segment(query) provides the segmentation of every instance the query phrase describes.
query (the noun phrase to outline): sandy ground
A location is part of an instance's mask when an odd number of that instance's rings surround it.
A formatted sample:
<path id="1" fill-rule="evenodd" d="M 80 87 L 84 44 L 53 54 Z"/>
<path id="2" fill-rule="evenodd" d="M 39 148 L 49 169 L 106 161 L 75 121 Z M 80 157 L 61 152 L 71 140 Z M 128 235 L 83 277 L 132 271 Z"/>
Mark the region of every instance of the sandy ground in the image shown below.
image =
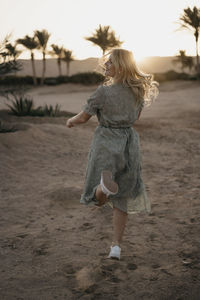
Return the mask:
<path id="1" fill-rule="evenodd" d="M 122 247 L 122 256 L 120 261 L 107 259 L 112 235 L 112 209 L 108 206 L 93 210 L 78 203 L 83 185 L 88 151 L 93 132 L 97 124 L 95 117 L 85 125 L 71 129 L 65 127 L 66 118 L 14 117 L 1 109 L 0 118 L 17 128 L 15 132 L 0 134 L 0 180 L 1 184 L 0 205 L 1 216 L 0 221 L 1 256 L 0 281 L 0 300 L 73 299 L 116 299 L 120 300 L 155 299 L 198 300 L 200 293 L 200 253 L 199 249 L 200 217 L 199 189 L 200 185 L 199 162 L 200 158 L 199 131 L 200 127 L 199 118 L 200 83 L 196 82 L 185 82 L 181 81 L 161 84 L 159 99 L 150 107 L 145 109 L 140 120 L 135 125 L 140 135 L 143 164 L 143 177 L 152 206 L 152 211 L 150 215 L 143 214 L 133 215 L 129 217 Z M 31 91 L 38 102 L 51 101 L 56 97 L 56 103 L 61 103 L 66 110 L 76 112 L 80 109 L 86 98 L 96 87 L 69 86 L 45 87 Z"/>

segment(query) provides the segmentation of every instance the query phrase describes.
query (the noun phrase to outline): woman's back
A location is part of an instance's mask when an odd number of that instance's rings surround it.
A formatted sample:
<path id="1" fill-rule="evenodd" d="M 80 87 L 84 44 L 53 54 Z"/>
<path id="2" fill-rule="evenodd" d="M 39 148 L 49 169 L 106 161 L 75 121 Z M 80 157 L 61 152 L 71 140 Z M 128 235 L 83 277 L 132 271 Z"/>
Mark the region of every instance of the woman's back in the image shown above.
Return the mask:
<path id="1" fill-rule="evenodd" d="M 131 127 L 136 120 L 137 120 L 139 111 L 141 108 L 136 105 L 136 100 L 134 95 L 130 87 L 125 86 L 122 84 L 115 84 L 107 86 L 100 86 L 95 92 L 88 100 L 88 103 L 85 108 L 85 111 L 89 113 L 93 112 L 93 114 L 96 113 L 99 121 L 100 125 L 108 127 L 113 127 L 117 128 L 124 127 Z"/>

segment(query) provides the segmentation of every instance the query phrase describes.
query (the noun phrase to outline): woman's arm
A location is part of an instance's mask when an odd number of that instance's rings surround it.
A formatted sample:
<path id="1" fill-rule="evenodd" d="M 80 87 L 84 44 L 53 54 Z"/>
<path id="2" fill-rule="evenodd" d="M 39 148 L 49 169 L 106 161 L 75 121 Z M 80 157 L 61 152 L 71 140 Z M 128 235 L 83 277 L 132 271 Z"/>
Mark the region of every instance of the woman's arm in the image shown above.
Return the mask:
<path id="1" fill-rule="evenodd" d="M 85 123 L 93 116 L 86 113 L 83 111 L 80 112 L 80 113 L 71 118 L 67 120 L 66 125 L 69 128 L 74 127 L 74 125 Z"/>

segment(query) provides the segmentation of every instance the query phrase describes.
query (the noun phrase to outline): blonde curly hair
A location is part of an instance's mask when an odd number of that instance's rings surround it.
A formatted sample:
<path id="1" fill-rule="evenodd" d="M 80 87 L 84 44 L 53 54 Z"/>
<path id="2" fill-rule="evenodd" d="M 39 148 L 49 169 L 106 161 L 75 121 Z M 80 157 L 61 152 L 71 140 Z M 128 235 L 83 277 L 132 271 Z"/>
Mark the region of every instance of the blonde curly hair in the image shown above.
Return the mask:
<path id="1" fill-rule="evenodd" d="M 131 87 L 133 92 L 136 97 L 137 105 L 145 104 L 143 105 L 149 105 L 155 100 L 159 93 L 158 88 L 159 83 L 153 80 L 153 75 L 141 72 L 137 66 L 132 52 L 121 48 L 115 48 L 110 50 L 107 54 L 104 55 L 101 61 L 101 65 L 105 70 L 105 62 L 108 58 L 108 54 L 113 64 L 115 69 L 115 75 L 113 79 L 109 77 L 105 79 L 104 85 L 110 85 L 117 82 L 122 83 L 126 86 Z"/>

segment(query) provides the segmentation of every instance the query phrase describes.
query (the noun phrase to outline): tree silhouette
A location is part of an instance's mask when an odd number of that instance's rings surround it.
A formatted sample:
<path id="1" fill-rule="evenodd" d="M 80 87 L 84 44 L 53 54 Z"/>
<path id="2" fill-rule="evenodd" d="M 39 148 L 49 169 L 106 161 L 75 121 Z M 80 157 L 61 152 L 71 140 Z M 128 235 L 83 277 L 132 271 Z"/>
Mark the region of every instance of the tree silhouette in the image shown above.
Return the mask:
<path id="1" fill-rule="evenodd" d="M 72 51 L 64 49 L 63 55 L 64 54 L 62 59 L 65 63 L 66 61 L 66 75 L 69 76 L 70 70 L 70 64 L 72 60 L 73 62 L 74 58 L 72 52 Z"/>
<path id="2" fill-rule="evenodd" d="M 57 58 L 57 63 L 59 72 L 59 76 L 62 76 L 61 64 L 61 60 L 63 56 L 63 51 L 64 51 L 63 47 L 64 46 L 60 47 L 57 45 L 56 44 L 52 44 L 51 47 L 52 47 L 52 51 L 49 51 L 49 54 L 54 57 L 56 56 Z"/>
<path id="3" fill-rule="evenodd" d="M 91 37 L 85 37 L 85 39 L 93 43 L 94 44 L 99 46 L 102 50 L 104 55 L 107 50 L 114 47 L 120 47 L 123 42 L 116 38 L 115 33 L 113 30 L 111 30 L 110 26 L 103 26 L 99 25 L 99 29 L 98 27 Z"/>
<path id="4" fill-rule="evenodd" d="M 33 81 L 35 86 L 37 84 L 36 75 L 35 65 L 34 58 L 34 50 L 37 49 L 38 45 L 38 43 L 35 38 L 35 36 L 33 37 L 31 37 L 27 35 L 25 37 L 17 40 L 17 43 L 23 45 L 26 49 L 30 50 L 31 56 L 31 60 L 33 75 Z"/>
<path id="5" fill-rule="evenodd" d="M 43 29 L 42 31 L 37 30 L 33 33 L 35 33 L 35 37 L 38 43 L 38 49 L 41 49 L 43 58 L 43 67 L 41 79 L 41 84 L 45 83 L 44 82 L 45 75 L 46 71 L 46 59 L 47 47 L 48 41 L 51 35 L 47 30 Z"/>
<path id="6" fill-rule="evenodd" d="M 185 52 L 185 50 L 179 50 L 179 55 L 177 55 L 175 59 L 173 61 L 174 64 L 181 64 L 181 68 L 182 72 L 183 72 L 185 68 L 188 68 L 191 73 L 191 70 L 194 65 L 193 62 L 193 58 L 191 56 L 187 56 Z"/>
<path id="7" fill-rule="evenodd" d="M 15 61 L 16 61 L 16 60 L 22 52 L 23 51 L 21 51 L 17 49 L 17 45 L 16 44 L 12 45 L 11 43 L 7 43 L 5 48 L 6 48 L 8 54 L 8 58 L 9 57 Z"/>
<path id="8" fill-rule="evenodd" d="M 192 10 L 190 7 L 184 9 L 184 13 L 180 18 L 181 24 L 181 28 L 185 28 L 193 31 L 195 37 L 196 47 L 196 56 L 197 68 L 196 66 L 197 72 L 200 72 L 199 54 L 198 51 L 198 44 L 200 29 L 200 9 L 198 9 L 195 5 Z"/>
<path id="9" fill-rule="evenodd" d="M 4 40 L 0 42 L 0 75 L 6 75 L 6 74 L 18 71 L 21 69 L 21 64 L 14 59 L 13 60 L 8 50 L 9 49 L 11 44 L 10 44 L 9 40 L 10 36 L 9 35 L 5 37 Z M 17 51 L 16 49 L 17 55 L 19 55 L 19 52 L 21 51 Z M 7 59 L 7 61 L 5 61 L 5 56 Z"/>
<path id="10" fill-rule="evenodd" d="M 9 44 L 9 36 L 6 36 L 4 40 L 0 42 L 0 76 L 6 75 L 10 73 L 15 72 L 21 69 L 21 64 L 18 62 L 14 60 L 10 60 L 6 62 L 5 61 L 5 53 L 7 53 L 7 47 Z M 11 127 L 4 124 L 3 120 L 0 119 L 0 133 L 4 133 L 13 131 L 15 130 Z M 5 95 L 5 91 L 2 89 L 1 88 L 0 95 L 4 96 Z"/>

